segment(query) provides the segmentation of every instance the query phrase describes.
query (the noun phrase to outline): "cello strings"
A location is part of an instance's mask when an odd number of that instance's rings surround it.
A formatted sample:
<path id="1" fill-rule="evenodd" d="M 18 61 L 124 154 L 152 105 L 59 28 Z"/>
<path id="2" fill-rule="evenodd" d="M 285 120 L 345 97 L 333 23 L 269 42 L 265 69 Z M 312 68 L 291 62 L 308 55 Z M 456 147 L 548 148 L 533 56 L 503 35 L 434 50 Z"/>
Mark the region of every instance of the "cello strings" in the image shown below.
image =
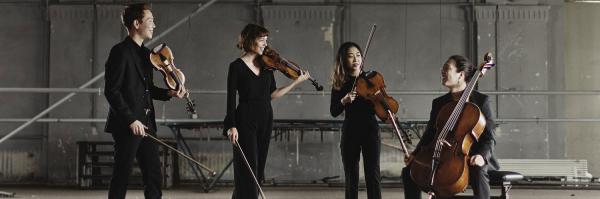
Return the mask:
<path id="1" fill-rule="evenodd" d="M 442 142 L 445 141 L 446 137 L 450 131 L 454 128 L 459 118 L 463 108 L 467 100 L 474 88 L 475 82 L 477 82 L 482 72 L 480 69 L 477 75 L 476 75 L 474 80 L 470 81 L 462 95 L 460 99 L 452 113 L 449 119 L 446 123 L 442 131 L 438 137 L 436 144 L 434 156 L 435 157 L 439 158 L 440 157 L 441 149 L 443 145 Z"/>

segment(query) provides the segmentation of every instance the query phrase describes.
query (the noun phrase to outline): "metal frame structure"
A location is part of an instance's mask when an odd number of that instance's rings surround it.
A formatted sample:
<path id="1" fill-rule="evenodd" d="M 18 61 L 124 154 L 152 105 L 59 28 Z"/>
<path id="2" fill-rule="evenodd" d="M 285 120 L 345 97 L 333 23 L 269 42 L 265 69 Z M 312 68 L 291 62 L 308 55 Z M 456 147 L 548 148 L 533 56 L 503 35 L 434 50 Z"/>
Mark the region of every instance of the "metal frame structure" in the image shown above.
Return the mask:
<path id="1" fill-rule="evenodd" d="M 66 97 L 60 100 L 50 107 L 33 118 L 0 118 L 0 123 L 27 122 L 22 126 L 28 125 L 33 122 L 52 123 L 83 123 L 87 122 L 96 123 L 102 123 L 107 120 L 104 118 L 40 118 L 77 93 L 82 93 L 103 95 L 103 88 L 85 88 L 102 77 L 100 75 L 78 88 L 0 88 L 0 93 L 70 93 Z M 600 95 L 600 90 L 564 90 L 560 91 L 554 90 L 548 90 L 544 91 L 480 91 L 489 95 L 568 95 Z M 496 122 L 587 122 L 600 122 L 600 118 L 497 118 Z M 444 94 L 448 91 L 421 91 L 398 90 L 394 91 L 388 91 L 388 94 L 395 95 L 437 95 Z M 166 119 L 155 119 L 158 123 L 181 122 L 201 123 L 208 121 L 219 121 L 219 119 L 206 119 L 202 120 L 182 118 L 168 118 Z M 195 90 L 189 89 L 188 92 L 196 94 L 215 95 L 226 95 L 226 90 Z M 304 91 L 290 91 L 289 94 L 296 95 L 330 95 L 330 92 Z M 427 118 L 405 118 L 406 120 L 415 121 L 427 121 Z"/>
<path id="2" fill-rule="evenodd" d="M 70 92 L 69 94 L 53 104 L 35 116 L 6 135 L 0 138 L 0 144 L 16 134 L 42 117 L 77 94 L 79 92 Z M 146 43 L 146 45 L 150 46 L 157 41 L 162 37 L 168 34 L 173 30 L 188 21 L 193 17 L 217 1 L 218 0 L 211 0 L 203 5 L 198 3 L 198 8 L 194 12 L 183 18 L 179 21 Z M 77 89 L 83 89 L 93 84 L 104 77 L 105 73 L 106 72 L 102 72 L 94 77 L 90 80 L 82 85 Z"/>

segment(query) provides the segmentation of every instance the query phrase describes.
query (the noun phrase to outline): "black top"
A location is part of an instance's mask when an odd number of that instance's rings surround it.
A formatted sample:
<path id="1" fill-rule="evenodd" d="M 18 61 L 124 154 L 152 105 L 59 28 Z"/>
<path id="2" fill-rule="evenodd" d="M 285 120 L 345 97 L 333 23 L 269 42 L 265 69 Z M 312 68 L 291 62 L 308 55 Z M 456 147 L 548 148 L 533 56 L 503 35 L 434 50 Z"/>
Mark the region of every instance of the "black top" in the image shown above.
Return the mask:
<path id="1" fill-rule="evenodd" d="M 354 125 L 363 123 L 367 123 L 372 125 L 378 125 L 375 116 L 375 112 L 373 104 L 369 101 L 365 99 L 358 95 L 353 102 L 342 106 L 341 100 L 345 95 L 351 91 L 354 81 L 354 77 L 346 76 L 345 81 L 343 85 L 340 90 L 332 89 L 331 99 L 330 106 L 330 112 L 333 117 L 337 117 L 339 115 L 343 112 L 345 112 L 344 125 L 348 127 Z"/>
<path id="2" fill-rule="evenodd" d="M 276 90 L 276 83 L 274 78 L 273 71 L 261 68 L 259 76 L 255 75 L 251 69 L 244 62 L 240 57 L 230 64 L 228 73 L 227 84 L 227 114 L 224 121 L 224 133 L 229 129 L 236 126 L 236 95 L 239 94 L 239 103 L 253 101 L 271 101 L 271 93 Z"/>
<path id="3" fill-rule="evenodd" d="M 125 131 L 129 131 L 129 125 L 136 120 L 138 120 L 148 126 L 150 131 L 155 131 L 156 127 L 154 116 L 154 108 L 152 103 L 152 99 L 167 101 L 171 98 L 168 94 L 168 90 L 156 87 L 153 82 L 153 67 L 149 60 L 150 50 L 146 47 L 137 45 L 129 36 L 121 42 L 112 48 L 105 65 L 105 89 L 104 94 L 110 106 L 108 117 L 105 129 L 106 132 Z"/>
<path id="4" fill-rule="evenodd" d="M 488 96 L 477 91 L 473 91 L 469 101 L 477 105 L 484 116 L 486 120 L 486 126 L 478 141 L 473 144 L 469 153 L 469 155 L 473 155 L 477 154 L 482 155 L 490 169 L 493 170 L 499 169 L 499 165 L 493 154 L 495 142 L 494 133 L 495 123 L 493 119 L 492 111 L 489 104 Z M 432 101 L 432 108 L 430 114 L 430 118 L 426 129 L 414 152 L 419 151 L 421 146 L 431 143 L 435 138 L 436 130 L 435 125 L 438 114 L 442 107 L 453 100 L 451 94 L 449 93 L 437 98 Z"/>

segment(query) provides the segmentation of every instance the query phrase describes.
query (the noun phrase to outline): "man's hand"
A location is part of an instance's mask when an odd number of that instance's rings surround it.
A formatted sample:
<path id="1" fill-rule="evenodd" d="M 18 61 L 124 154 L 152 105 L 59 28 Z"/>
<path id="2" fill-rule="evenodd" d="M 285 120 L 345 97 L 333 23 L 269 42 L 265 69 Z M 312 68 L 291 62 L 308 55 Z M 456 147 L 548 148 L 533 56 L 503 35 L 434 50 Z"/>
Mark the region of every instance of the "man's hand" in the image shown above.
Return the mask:
<path id="1" fill-rule="evenodd" d="M 136 135 L 144 137 L 146 136 L 146 134 L 145 130 L 149 128 L 147 127 L 138 120 L 136 120 L 128 126 L 130 127 L 130 128 L 134 135 Z"/>
<path id="2" fill-rule="evenodd" d="M 230 140 L 230 141 L 232 144 L 236 144 L 238 141 L 238 133 L 237 128 L 233 127 L 234 128 L 230 128 L 227 132 L 227 135 Z"/>
<path id="3" fill-rule="evenodd" d="M 485 161 L 483 157 L 480 155 L 475 155 L 470 158 L 470 164 L 474 166 L 478 166 L 481 167 L 485 165 Z"/>
<path id="4" fill-rule="evenodd" d="M 179 90 L 169 90 L 168 95 L 172 97 L 182 98 L 188 95 L 188 93 L 186 89 L 182 86 Z"/>

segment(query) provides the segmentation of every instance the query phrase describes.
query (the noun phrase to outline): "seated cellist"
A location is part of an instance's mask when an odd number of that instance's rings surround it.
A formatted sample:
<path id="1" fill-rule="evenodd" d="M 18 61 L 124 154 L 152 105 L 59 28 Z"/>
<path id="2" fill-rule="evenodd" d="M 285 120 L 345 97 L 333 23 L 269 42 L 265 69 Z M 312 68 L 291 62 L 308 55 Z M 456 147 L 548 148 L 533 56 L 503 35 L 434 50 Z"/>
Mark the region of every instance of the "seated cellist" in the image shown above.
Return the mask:
<path id="1" fill-rule="evenodd" d="M 452 55 L 445 63 L 441 69 L 441 84 L 449 89 L 449 93 L 446 94 L 433 100 L 428 124 L 425 132 L 413 152 L 405 158 L 406 167 L 402 170 L 402 175 L 404 187 L 404 194 L 406 199 L 417 199 L 421 198 L 420 190 L 411 177 L 409 164 L 411 164 L 414 155 L 419 151 L 421 147 L 430 143 L 434 140 L 436 132 L 435 127 L 436 119 L 441 108 L 446 104 L 450 102 L 459 100 L 468 83 L 474 75 L 476 71 L 476 67 L 465 57 L 458 55 Z M 492 111 L 489 104 L 488 96 L 474 90 L 469 99 L 469 101 L 477 105 L 483 114 L 486 120 L 485 128 L 478 141 L 474 142 L 469 153 L 469 181 L 474 193 L 474 199 L 490 199 L 490 192 L 488 170 L 497 170 L 499 165 L 493 154 L 495 142 L 494 137 L 494 129 L 495 125 L 492 116 Z"/>

